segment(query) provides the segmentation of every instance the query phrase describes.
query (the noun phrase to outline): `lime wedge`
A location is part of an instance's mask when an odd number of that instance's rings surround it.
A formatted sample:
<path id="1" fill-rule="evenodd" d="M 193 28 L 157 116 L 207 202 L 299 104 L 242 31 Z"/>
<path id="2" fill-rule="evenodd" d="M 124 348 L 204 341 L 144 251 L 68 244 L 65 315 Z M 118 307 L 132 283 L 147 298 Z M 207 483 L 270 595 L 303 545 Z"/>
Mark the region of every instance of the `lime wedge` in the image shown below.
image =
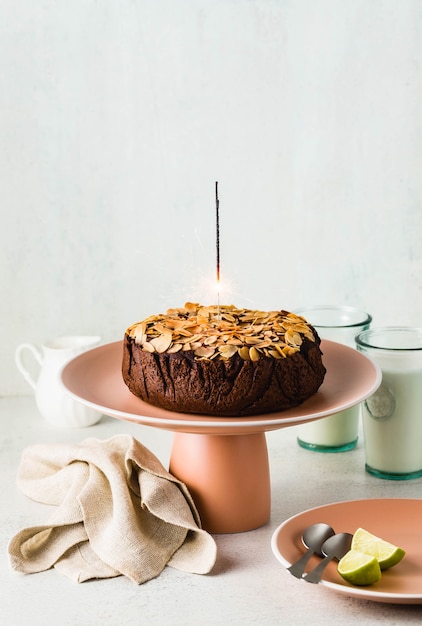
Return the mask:
<path id="1" fill-rule="evenodd" d="M 354 534 L 352 540 L 351 549 L 376 557 L 382 571 L 397 564 L 405 555 L 405 551 L 401 548 L 394 545 L 376 536 L 361 528 L 358 528 Z"/>
<path id="2" fill-rule="evenodd" d="M 350 550 L 345 556 L 341 558 L 337 566 L 338 572 L 345 580 L 354 585 L 364 586 L 372 584 L 380 580 L 381 576 L 381 569 L 376 557 L 353 550 Z"/>

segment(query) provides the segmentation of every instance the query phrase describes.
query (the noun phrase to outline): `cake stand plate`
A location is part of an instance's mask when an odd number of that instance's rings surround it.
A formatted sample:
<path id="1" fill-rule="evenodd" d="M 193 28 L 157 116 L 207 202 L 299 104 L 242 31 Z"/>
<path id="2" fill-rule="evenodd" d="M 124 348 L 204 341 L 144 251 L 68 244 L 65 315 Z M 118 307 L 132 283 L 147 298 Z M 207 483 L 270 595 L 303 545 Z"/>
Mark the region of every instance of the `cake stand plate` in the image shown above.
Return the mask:
<path id="1" fill-rule="evenodd" d="M 123 343 L 118 341 L 95 348 L 76 357 L 63 368 L 62 380 L 69 396 L 104 414 L 115 418 L 168 430 L 175 433 L 171 455 L 169 471 L 188 486 L 199 512 L 203 527 L 212 533 L 230 533 L 251 530 L 267 522 L 270 515 L 270 479 L 265 432 L 322 418 L 355 405 L 367 398 L 377 389 L 381 381 L 381 371 L 372 360 L 353 349 L 324 339 L 321 344 L 323 359 L 327 372 L 323 383 L 317 393 L 298 407 L 281 412 L 249 417 L 216 417 L 167 411 L 144 402 L 134 396 L 124 383 L 121 371 Z"/>

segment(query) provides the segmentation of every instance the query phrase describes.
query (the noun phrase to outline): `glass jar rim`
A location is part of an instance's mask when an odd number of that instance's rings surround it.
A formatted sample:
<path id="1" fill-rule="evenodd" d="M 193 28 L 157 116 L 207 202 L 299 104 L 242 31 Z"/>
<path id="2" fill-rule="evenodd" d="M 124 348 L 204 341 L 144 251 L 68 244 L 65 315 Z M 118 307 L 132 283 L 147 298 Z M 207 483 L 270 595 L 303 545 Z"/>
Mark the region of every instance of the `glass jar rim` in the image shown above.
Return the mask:
<path id="1" fill-rule="evenodd" d="M 311 311 L 332 312 L 337 311 L 347 313 L 359 314 L 363 317 L 359 321 L 351 323 L 337 323 L 331 324 L 314 322 L 307 317 L 307 321 L 316 328 L 351 328 L 369 325 L 372 321 L 372 316 L 364 310 L 349 306 L 344 305 L 318 305 L 312 306 L 300 307 L 292 311 L 297 315 L 303 315 L 307 312 L 308 316 Z"/>
<path id="2" fill-rule="evenodd" d="M 375 327 L 363 331 L 356 335 L 355 340 L 357 347 L 387 351 L 392 352 L 415 352 L 422 351 L 422 327 L 400 326 L 387 326 L 383 327 Z M 413 346 L 408 344 L 403 346 L 385 345 L 385 342 L 376 341 L 376 337 L 382 335 L 391 337 L 395 334 L 396 336 L 400 334 L 403 337 L 411 334 L 419 339 L 417 345 Z"/>

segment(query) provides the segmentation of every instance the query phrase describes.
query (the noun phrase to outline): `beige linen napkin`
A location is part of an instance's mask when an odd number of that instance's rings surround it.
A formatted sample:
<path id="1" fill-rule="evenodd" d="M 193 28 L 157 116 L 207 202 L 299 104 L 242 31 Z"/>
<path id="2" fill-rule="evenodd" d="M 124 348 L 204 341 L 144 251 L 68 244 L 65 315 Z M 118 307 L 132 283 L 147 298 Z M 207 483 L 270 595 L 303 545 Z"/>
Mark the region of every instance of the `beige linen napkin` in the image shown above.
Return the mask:
<path id="1" fill-rule="evenodd" d="M 74 581 L 81 582 L 94 578 L 106 578 L 124 575 L 139 584 L 158 576 L 167 564 L 182 571 L 204 574 L 212 570 L 216 557 L 216 545 L 214 539 L 201 528 L 199 516 L 186 486 L 166 471 L 158 459 L 145 447 L 130 435 L 118 435 L 107 440 L 87 439 L 78 445 L 60 444 L 33 445 L 24 450 L 18 471 L 17 482 L 19 488 L 31 499 L 58 507 L 46 524 L 23 529 L 12 538 L 8 547 L 10 564 L 13 569 L 26 573 L 35 573 L 54 567 Z"/>

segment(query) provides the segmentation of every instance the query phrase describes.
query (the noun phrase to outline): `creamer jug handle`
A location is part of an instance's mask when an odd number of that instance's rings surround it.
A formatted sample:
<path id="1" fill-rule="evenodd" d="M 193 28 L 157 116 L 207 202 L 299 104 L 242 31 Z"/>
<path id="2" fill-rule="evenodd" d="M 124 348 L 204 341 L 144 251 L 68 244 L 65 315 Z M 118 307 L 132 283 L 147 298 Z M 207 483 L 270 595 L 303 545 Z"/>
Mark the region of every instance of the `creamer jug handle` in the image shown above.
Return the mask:
<path id="1" fill-rule="evenodd" d="M 18 369 L 30 386 L 35 390 L 36 388 L 36 383 L 30 373 L 25 366 L 23 360 L 23 353 L 26 351 L 30 351 L 40 366 L 42 367 L 43 363 L 43 358 L 41 353 L 38 348 L 34 345 L 29 343 L 23 343 L 18 346 L 15 352 L 15 362 Z"/>

